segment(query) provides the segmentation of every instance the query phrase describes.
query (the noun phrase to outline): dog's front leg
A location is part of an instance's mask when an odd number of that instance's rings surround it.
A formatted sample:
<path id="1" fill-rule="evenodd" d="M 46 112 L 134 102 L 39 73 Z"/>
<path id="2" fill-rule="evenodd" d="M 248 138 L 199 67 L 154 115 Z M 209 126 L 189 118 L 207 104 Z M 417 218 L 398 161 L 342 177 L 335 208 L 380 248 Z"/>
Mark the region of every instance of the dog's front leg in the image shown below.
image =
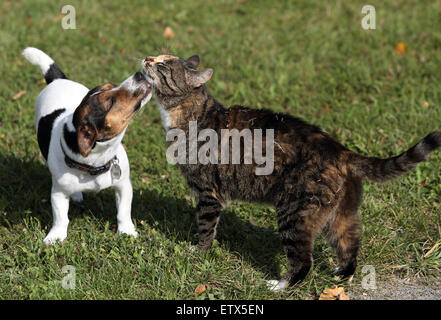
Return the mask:
<path id="1" fill-rule="evenodd" d="M 66 238 L 67 234 L 67 230 L 69 221 L 68 217 L 69 201 L 69 196 L 63 192 L 58 190 L 54 187 L 52 187 L 51 194 L 51 201 L 53 216 L 53 225 L 50 231 L 43 241 L 47 245 L 51 245 L 57 242 L 57 240 L 61 242 Z"/>
<path id="2" fill-rule="evenodd" d="M 115 192 L 117 209 L 118 211 L 117 216 L 118 230 L 118 234 L 124 234 L 131 235 L 135 237 L 138 235 L 135 229 L 135 227 L 131 219 L 131 207 L 133 195 L 133 191 L 132 186 L 130 179 L 125 179 L 115 186 Z"/>

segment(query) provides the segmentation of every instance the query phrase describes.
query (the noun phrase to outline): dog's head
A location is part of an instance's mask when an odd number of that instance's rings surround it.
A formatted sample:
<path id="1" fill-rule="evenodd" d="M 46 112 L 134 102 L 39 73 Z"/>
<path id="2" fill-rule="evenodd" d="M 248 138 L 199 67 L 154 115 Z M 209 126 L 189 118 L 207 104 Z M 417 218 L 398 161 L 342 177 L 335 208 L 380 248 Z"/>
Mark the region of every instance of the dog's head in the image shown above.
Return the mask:
<path id="1" fill-rule="evenodd" d="M 77 139 L 80 152 L 83 157 L 87 157 L 90 153 L 93 147 L 96 142 L 109 140 L 117 136 L 124 131 L 129 122 L 138 111 L 151 99 L 152 93 L 151 86 L 147 81 L 142 73 L 137 72 L 119 85 L 109 83 L 96 87 L 89 91 L 75 111 L 73 117 L 73 124 L 77 132 Z"/>

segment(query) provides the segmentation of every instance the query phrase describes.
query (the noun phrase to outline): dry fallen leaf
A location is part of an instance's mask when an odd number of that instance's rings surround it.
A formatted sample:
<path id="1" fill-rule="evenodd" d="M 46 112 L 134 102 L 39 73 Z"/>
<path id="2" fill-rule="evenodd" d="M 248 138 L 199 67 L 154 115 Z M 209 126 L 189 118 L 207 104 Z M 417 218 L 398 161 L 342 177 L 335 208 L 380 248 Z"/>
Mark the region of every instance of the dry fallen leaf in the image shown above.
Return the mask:
<path id="1" fill-rule="evenodd" d="M 175 37 L 175 35 L 173 31 L 170 27 L 166 27 L 164 31 L 163 36 L 167 39 L 171 39 Z"/>
<path id="2" fill-rule="evenodd" d="M 147 184 L 147 185 L 151 183 L 151 178 L 149 176 L 143 175 L 141 177 L 141 181 L 146 184 Z"/>
<path id="3" fill-rule="evenodd" d="M 195 32 L 196 30 L 197 29 L 193 26 L 188 26 L 187 28 L 187 32 L 190 34 Z"/>
<path id="4" fill-rule="evenodd" d="M 54 22 L 58 22 L 64 18 L 67 14 L 60 13 L 60 14 L 56 16 L 51 20 Z"/>
<path id="5" fill-rule="evenodd" d="M 427 108 L 429 107 L 429 103 L 427 101 L 423 101 L 423 106 Z"/>
<path id="6" fill-rule="evenodd" d="M 206 291 L 207 288 L 206 285 L 202 284 L 198 286 L 197 286 L 194 292 L 196 296 L 197 297 L 202 294 L 202 293 Z"/>
<path id="7" fill-rule="evenodd" d="M 433 252 L 441 245 L 441 241 L 437 243 L 424 255 L 424 258 L 426 258 Z"/>
<path id="8" fill-rule="evenodd" d="M 398 42 L 395 47 L 395 49 L 396 53 L 400 54 L 404 54 L 405 53 L 407 49 L 407 45 L 406 44 L 402 42 Z"/>
<path id="9" fill-rule="evenodd" d="M 323 291 L 319 298 L 319 300 L 350 300 L 349 296 L 344 293 L 344 288 L 335 286 L 336 287 L 326 289 Z"/>
<path id="10" fill-rule="evenodd" d="M 316 114 L 316 118 L 319 118 L 332 109 L 332 106 L 329 104 L 325 105 L 321 110 L 321 111 Z"/>
<path id="11" fill-rule="evenodd" d="M 5 9 L 5 10 L 9 8 L 11 5 L 12 4 L 11 1 L 5 1 L 3 4 L 3 9 Z"/>
<path id="12" fill-rule="evenodd" d="M 26 90 L 22 90 L 14 94 L 14 96 L 12 98 L 14 101 L 17 100 L 25 94 L 26 94 Z"/>

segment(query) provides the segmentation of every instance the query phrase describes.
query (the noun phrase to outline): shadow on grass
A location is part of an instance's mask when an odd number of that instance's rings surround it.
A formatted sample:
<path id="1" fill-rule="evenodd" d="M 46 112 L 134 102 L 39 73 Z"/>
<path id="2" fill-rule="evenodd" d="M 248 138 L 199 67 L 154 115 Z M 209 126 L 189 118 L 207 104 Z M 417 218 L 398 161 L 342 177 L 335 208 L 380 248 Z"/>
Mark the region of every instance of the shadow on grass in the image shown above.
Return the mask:
<path id="1" fill-rule="evenodd" d="M 50 200 L 51 178 L 48 168 L 40 161 L 33 157 L 18 158 L 12 155 L 6 155 L 0 152 L 0 214 L 0 225 L 10 229 L 31 217 L 37 219 L 46 233 L 52 225 L 52 216 Z M 222 216 L 217 238 L 221 244 L 232 253 L 236 253 L 273 279 L 281 274 L 275 257 L 281 250 L 280 242 L 276 234 L 271 230 L 257 226 L 242 220 L 232 213 L 226 211 Z M 134 196 L 132 206 L 132 218 L 136 219 L 138 224 L 142 220 L 176 241 L 196 242 L 194 235 L 196 233 L 194 208 L 184 199 L 179 199 L 163 195 L 157 191 L 146 188 L 134 188 Z M 92 216 L 103 223 L 109 221 L 116 230 L 116 216 L 115 197 L 112 189 L 107 189 L 97 193 L 86 193 L 83 202 L 79 204 L 70 201 L 69 217 L 71 221 L 78 217 Z"/>

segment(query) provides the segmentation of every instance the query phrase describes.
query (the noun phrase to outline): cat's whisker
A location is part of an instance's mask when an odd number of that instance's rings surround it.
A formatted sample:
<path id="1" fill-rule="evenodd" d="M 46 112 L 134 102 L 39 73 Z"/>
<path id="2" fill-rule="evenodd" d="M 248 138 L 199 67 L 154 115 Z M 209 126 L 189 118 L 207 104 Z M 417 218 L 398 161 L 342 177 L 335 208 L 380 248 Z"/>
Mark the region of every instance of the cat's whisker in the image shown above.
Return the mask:
<path id="1" fill-rule="evenodd" d="M 132 60 L 136 61 L 141 62 L 145 59 L 134 57 L 127 57 L 128 59 L 134 61 Z"/>
<path id="2" fill-rule="evenodd" d="M 274 140 L 274 144 L 275 144 L 280 148 L 283 153 L 285 153 L 285 151 L 280 145 L 280 144 L 275 141 Z"/>

